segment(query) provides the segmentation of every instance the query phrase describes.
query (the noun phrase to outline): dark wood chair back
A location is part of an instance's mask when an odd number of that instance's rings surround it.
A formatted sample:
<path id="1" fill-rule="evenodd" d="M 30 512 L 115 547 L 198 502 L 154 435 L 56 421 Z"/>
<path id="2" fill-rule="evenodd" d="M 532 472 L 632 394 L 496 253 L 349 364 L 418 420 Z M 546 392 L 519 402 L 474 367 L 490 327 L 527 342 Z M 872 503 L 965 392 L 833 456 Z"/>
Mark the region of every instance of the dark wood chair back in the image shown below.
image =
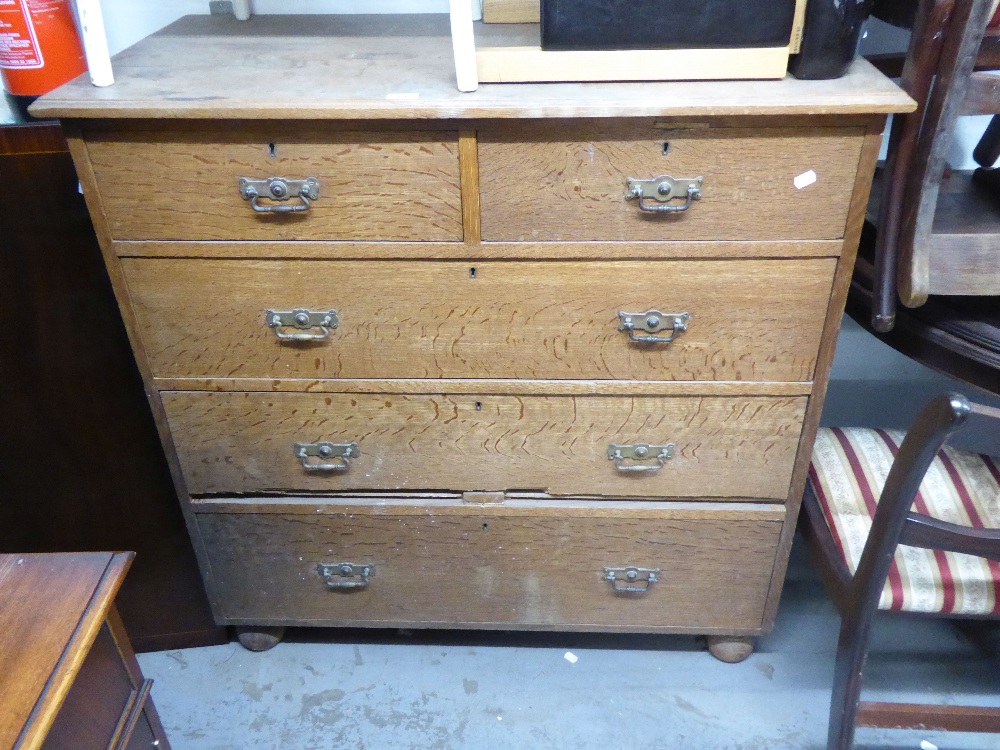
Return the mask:
<path id="1" fill-rule="evenodd" d="M 828 750 L 848 750 L 851 746 L 856 725 L 1000 732 L 1000 708 L 872 703 L 860 702 L 862 679 L 873 622 L 898 544 L 962 553 L 1000 561 L 1000 529 L 976 529 L 949 523 L 911 510 L 925 474 L 946 440 L 961 430 L 970 428 L 996 435 L 997 453 L 1000 453 L 1000 410 L 972 403 L 960 395 L 936 397 L 922 410 L 901 444 L 878 501 L 869 533 L 854 576 L 850 574 L 836 545 L 811 483 L 804 499 L 805 529 L 842 618 L 835 669 L 828 742 Z"/>

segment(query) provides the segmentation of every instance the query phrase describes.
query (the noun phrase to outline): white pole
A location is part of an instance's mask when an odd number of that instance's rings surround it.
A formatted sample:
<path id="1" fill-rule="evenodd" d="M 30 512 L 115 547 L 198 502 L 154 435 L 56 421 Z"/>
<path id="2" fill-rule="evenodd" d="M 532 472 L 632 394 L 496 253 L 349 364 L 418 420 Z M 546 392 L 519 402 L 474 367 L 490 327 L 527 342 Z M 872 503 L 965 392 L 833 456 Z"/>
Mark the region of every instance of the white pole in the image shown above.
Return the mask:
<path id="1" fill-rule="evenodd" d="M 250 0 L 232 0 L 234 14 L 237 19 L 243 21 L 249 20 L 251 13 Z"/>
<path id="2" fill-rule="evenodd" d="M 100 0 L 75 0 L 78 14 L 83 45 L 91 80 L 93 85 L 103 87 L 112 85 L 114 80 L 104 22 L 100 5 Z"/>
<path id="3" fill-rule="evenodd" d="M 451 31 L 458 89 L 464 92 L 475 91 L 478 87 L 478 76 L 473 29 L 472 6 L 470 0 L 450 0 L 450 11 Z"/>

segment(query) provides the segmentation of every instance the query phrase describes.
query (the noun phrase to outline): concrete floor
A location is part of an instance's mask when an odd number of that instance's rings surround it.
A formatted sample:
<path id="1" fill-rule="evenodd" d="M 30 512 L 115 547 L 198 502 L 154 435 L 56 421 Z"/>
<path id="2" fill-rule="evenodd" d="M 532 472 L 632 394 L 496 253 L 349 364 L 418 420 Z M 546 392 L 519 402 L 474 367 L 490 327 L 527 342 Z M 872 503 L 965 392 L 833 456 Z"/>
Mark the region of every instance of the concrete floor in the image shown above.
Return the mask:
<path id="1" fill-rule="evenodd" d="M 838 618 L 796 544 L 777 624 L 746 663 L 729 665 L 713 660 L 694 637 L 530 634 L 424 631 L 297 631 L 270 652 L 251 654 L 237 644 L 139 655 L 145 675 L 156 680 L 152 693 L 174 750 L 355 750 L 539 748 L 590 750 L 665 748 L 672 750 L 819 750 L 824 744 Z M 868 672 L 866 699 L 996 704 L 1000 695 L 1000 661 L 988 658 L 946 622 L 883 617 Z M 859 729 L 855 747 L 918 748 L 924 739 L 943 749 L 984 750 L 1000 748 L 1000 736 Z M 912 685 L 912 693 L 889 688 Z"/>

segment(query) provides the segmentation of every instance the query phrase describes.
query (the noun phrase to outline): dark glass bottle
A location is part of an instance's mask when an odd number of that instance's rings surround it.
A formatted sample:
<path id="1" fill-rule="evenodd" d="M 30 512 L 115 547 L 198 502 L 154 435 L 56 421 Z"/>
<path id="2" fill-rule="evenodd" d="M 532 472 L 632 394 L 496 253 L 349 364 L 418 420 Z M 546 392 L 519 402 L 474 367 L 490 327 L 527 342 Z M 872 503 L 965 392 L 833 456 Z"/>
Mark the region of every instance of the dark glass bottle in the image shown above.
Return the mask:
<path id="1" fill-rule="evenodd" d="M 843 75 L 857 55 L 861 31 L 872 10 L 872 0 L 809 0 L 806 7 L 806 16 L 800 52 L 789 59 L 789 70 L 796 78 L 814 80 L 838 78 Z"/>
<path id="2" fill-rule="evenodd" d="M 16 95 L 5 91 L 3 93 L 8 106 L 16 121 L 21 122 L 27 122 L 37 120 L 28 113 L 27 108 L 39 97 L 33 96 Z"/>

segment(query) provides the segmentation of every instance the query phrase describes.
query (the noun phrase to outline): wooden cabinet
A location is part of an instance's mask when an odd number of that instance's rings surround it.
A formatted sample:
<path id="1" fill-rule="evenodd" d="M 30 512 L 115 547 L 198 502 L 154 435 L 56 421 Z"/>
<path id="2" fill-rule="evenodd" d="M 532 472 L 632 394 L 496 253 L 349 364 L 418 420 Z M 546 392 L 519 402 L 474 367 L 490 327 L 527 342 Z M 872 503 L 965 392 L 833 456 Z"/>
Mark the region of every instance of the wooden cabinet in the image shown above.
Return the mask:
<path id="1" fill-rule="evenodd" d="M 24 750 L 170 750 L 149 693 L 152 681 L 144 679 L 112 601 L 132 560 L 132 553 L 45 553 L 18 555 L 0 555 L 0 661 L 5 666 L 0 677 L 0 747 Z"/>
<path id="2" fill-rule="evenodd" d="M 331 16 L 313 20 L 257 16 L 241 37 L 221 18 L 187 18 L 146 40 L 118 61 L 116 86 L 100 92 L 76 82 L 41 100 L 36 111 L 63 118 L 154 409 L 218 622 L 251 629 L 293 625 L 384 625 L 692 632 L 727 638 L 761 634 L 773 621 L 885 116 L 912 103 L 862 60 L 839 81 L 490 86 L 462 95 L 453 86 L 446 17 L 420 17 L 397 22 Z M 266 38 L 286 52 L 260 57 Z"/>

